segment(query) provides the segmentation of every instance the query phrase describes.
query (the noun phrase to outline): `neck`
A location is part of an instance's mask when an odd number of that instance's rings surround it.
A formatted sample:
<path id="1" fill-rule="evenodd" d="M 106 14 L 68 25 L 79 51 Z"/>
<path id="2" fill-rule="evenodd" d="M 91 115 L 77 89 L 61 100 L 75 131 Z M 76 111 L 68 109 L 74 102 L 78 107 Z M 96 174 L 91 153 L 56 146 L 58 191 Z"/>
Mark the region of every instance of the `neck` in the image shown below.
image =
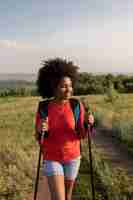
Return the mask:
<path id="1" fill-rule="evenodd" d="M 68 100 L 70 99 L 66 98 L 55 97 L 55 102 L 59 103 L 63 103 L 68 102 Z"/>

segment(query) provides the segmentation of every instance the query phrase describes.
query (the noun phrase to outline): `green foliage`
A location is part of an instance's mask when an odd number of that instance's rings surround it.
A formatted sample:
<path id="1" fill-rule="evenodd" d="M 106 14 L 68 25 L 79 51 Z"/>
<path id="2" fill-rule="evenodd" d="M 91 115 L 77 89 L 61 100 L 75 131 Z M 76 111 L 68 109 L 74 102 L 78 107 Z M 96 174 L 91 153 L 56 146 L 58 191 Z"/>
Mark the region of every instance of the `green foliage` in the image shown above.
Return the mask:
<path id="1" fill-rule="evenodd" d="M 75 85 L 75 95 L 79 95 L 96 94 L 100 94 L 109 93 L 111 89 L 110 86 L 110 85 L 114 85 L 114 88 L 117 92 L 122 93 L 133 93 L 133 76 L 124 75 L 102 74 L 96 75 L 91 73 L 83 72 L 79 74 L 79 77 Z M 0 81 L 0 97 L 13 96 L 38 96 L 38 93 L 36 87 L 36 83 L 31 81 L 17 80 L 19 81 L 11 80 L 13 81 L 8 80 L 10 81 Z M 113 97 L 108 94 L 109 100 L 110 101 L 112 101 L 112 98 L 114 98 L 114 94 Z"/>
<path id="2" fill-rule="evenodd" d="M 94 145 L 93 147 L 93 162 L 96 175 L 94 176 L 96 176 L 95 183 L 97 183 L 96 185 L 96 190 L 98 190 L 98 193 L 102 195 L 102 198 L 100 199 L 111 200 L 120 200 L 131 199 L 133 191 L 132 184 L 133 184 L 133 180 L 132 180 L 129 178 L 124 170 L 120 168 L 112 168 L 111 164 L 107 159 L 107 158 L 105 159 L 102 153 L 103 152 L 97 151 L 97 150 Z M 97 182 L 96 181 L 97 179 L 99 181 Z M 99 190 L 100 188 L 100 192 Z M 89 159 L 88 160 L 89 162 Z"/>
<path id="3" fill-rule="evenodd" d="M 0 98 L 0 131 L 1 135 L 0 144 L 0 200 L 27 200 L 26 195 L 33 191 L 33 187 L 35 176 L 35 172 L 37 161 L 38 150 L 37 145 L 34 140 L 34 114 L 36 111 L 37 102 L 40 101 L 38 97 L 8 97 L 4 98 Z M 111 163 L 107 162 L 107 158 L 105 160 L 101 153 L 97 152 L 93 144 L 93 149 L 95 177 L 96 186 L 97 194 L 97 200 L 120 200 L 131 199 L 132 189 L 132 181 L 128 179 L 126 173 L 120 169 L 116 170 L 117 171 L 112 170 Z M 120 132 L 120 136 L 123 135 L 125 140 L 129 145 L 130 141 L 133 145 L 132 138 L 132 132 L 133 128 L 132 123 L 129 119 L 132 119 L 133 115 L 133 95 L 120 95 L 120 98 L 114 104 L 104 101 L 104 97 L 99 95 L 95 96 L 91 95 L 86 97 L 89 106 L 95 113 L 98 124 L 105 123 L 109 118 L 111 125 L 113 120 L 113 126 L 117 133 L 117 127 L 121 127 L 122 132 Z M 76 192 L 82 194 L 83 197 L 85 193 L 88 194 L 88 199 L 91 198 L 90 176 L 80 173 L 76 189 Z M 89 169 L 89 157 L 86 149 L 84 156 L 85 160 L 81 170 L 84 171 Z M 121 103 L 120 104 L 120 99 L 124 98 L 127 100 Z M 126 113 L 122 119 L 122 113 Z M 132 145 L 130 147 L 132 152 L 133 150 Z M 114 119 L 109 117 L 114 115 Z M 86 145 L 85 147 L 87 150 L 88 148 Z M 95 103 L 95 109 L 93 108 Z M 124 119 L 126 120 L 124 124 Z"/>
<path id="4" fill-rule="evenodd" d="M 8 80 L 10 81 L 0 81 L 0 97 L 15 96 L 36 96 L 37 94 L 35 83 L 31 82 L 18 80 L 19 81 L 15 80 L 17 81 L 13 80 L 12 81 Z"/>
<path id="5" fill-rule="evenodd" d="M 1 159 L 0 166 L 0 197 L 4 200 L 10 199 L 11 200 L 17 199 L 22 200 L 20 199 L 24 200 L 26 197 L 28 192 L 31 191 L 32 186 L 33 182 L 33 170 L 32 166 L 33 160 L 32 155 L 27 154 L 22 148 L 18 147 L 17 148 L 14 144 L 8 143 L 1 145 L 0 150 L 0 161 Z"/>
<path id="6" fill-rule="evenodd" d="M 34 136 L 34 128 L 33 124 L 34 120 L 34 113 L 36 109 L 36 103 L 37 99 L 28 98 L 24 98 L 8 97 L 5 102 L 1 97 L 0 102 L 0 131 L 1 135 L 0 144 L 0 199 L 5 200 L 27 200 L 27 194 L 33 190 L 33 186 L 35 175 L 35 171 L 37 160 L 37 153 L 38 149 L 35 143 Z"/>
<path id="7" fill-rule="evenodd" d="M 99 114 L 99 125 L 103 125 L 108 127 L 107 123 L 109 120 L 110 128 L 113 127 L 113 128 L 115 135 L 120 137 L 122 142 L 126 143 L 131 154 L 132 151 L 133 153 L 133 137 L 132 133 L 133 127 L 133 123 L 132 119 L 133 115 L 133 96 L 131 95 L 119 95 L 119 97 L 113 104 L 110 102 L 103 101 L 101 97 L 98 102 L 94 99 L 93 98 L 93 102 L 96 102 L 96 111 L 97 117 Z M 113 200 L 119 200 L 132 199 L 133 190 L 132 186 L 133 182 L 133 180 L 129 178 L 125 171 L 119 168 L 117 168 L 113 169 L 111 164 L 107 159 L 102 156 L 102 152 L 97 152 L 97 150 L 93 148 L 93 154 L 94 158 L 93 160 L 95 164 L 95 170 L 97 175 L 97 179 L 95 180 L 99 179 L 101 182 L 98 181 L 97 187 L 102 191 L 102 198 L 98 198 L 100 199 Z M 89 95 L 88 98 L 84 99 L 85 102 L 88 101 L 88 104 L 92 103 L 92 99 Z M 88 157 L 87 153 L 86 155 L 85 153 L 86 157 Z M 82 99 L 83 101 L 83 96 Z"/>
<path id="8" fill-rule="evenodd" d="M 75 89 L 76 95 L 95 94 L 103 94 L 110 89 L 110 85 L 114 85 L 114 89 L 118 92 L 123 93 L 128 93 L 128 92 L 132 93 L 133 91 L 133 78 L 132 76 L 120 75 L 107 74 L 99 75 L 95 75 L 90 73 L 84 72 L 82 73 L 80 73 L 79 79 L 77 82 Z M 111 96 L 109 99 L 110 100 Z"/>
<path id="9" fill-rule="evenodd" d="M 104 101 L 104 98 L 99 98 L 99 101 L 96 101 L 96 99 L 93 99 L 93 102 L 95 102 L 95 118 L 97 126 L 105 127 L 111 129 L 112 129 L 112 135 L 118 139 L 121 143 L 125 143 L 130 153 L 133 155 L 133 136 L 132 132 L 133 128 L 133 119 L 132 121 L 133 115 L 133 95 L 119 94 L 119 98 L 115 101 L 113 103 Z M 87 108 L 90 107 L 93 111 L 93 106 L 92 101 L 90 95 L 88 98 L 83 97 L 81 98 Z"/>
<path id="10" fill-rule="evenodd" d="M 118 101 L 119 96 L 118 92 L 117 92 L 115 88 L 114 90 L 114 85 L 112 84 L 111 83 L 107 89 L 106 88 L 106 93 L 105 102 L 107 102 L 114 103 L 117 99 Z"/>
<path id="11" fill-rule="evenodd" d="M 93 114 L 95 121 L 94 125 L 95 127 L 100 126 L 102 125 L 103 121 L 103 112 L 100 111 L 96 106 L 97 105 L 92 104 L 87 98 L 83 97 L 80 98 L 84 106 L 86 112 L 88 115 L 89 112 Z"/>
<path id="12" fill-rule="evenodd" d="M 119 118 L 118 116 L 114 116 L 113 120 L 112 120 L 113 136 L 114 136 L 120 140 L 121 142 L 126 144 L 129 151 L 133 156 L 133 131 L 132 133 L 133 127 L 133 120 L 131 119 L 121 119 L 119 115 Z"/>
<path id="13" fill-rule="evenodd" d="M 37 96 L 37 92 L 35 88 L 22 87 L 18 87 L 16 88 L 7 88 L 0 91 L 0 97 L 15 96 Z"/>

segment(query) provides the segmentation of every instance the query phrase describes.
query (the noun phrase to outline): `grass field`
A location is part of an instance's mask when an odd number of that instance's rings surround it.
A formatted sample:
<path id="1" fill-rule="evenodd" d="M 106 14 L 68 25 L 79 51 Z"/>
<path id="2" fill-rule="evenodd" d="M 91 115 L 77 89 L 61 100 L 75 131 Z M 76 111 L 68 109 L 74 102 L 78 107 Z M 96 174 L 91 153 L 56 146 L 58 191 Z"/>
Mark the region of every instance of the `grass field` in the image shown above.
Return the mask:
<path id="1" fill-rule="evenodd" d="M 37 162 L 38 145 L 35 141 L 34 136 L 34 116 L 37 109 L 37 105 L 40 99 L 39 97 L 9 97 L 7 98 L 0 98 L 0 199 L 3 200 L 7 199 L 14 200 L 26 200 L 26 194 L 33 189 L 33 185 L 35 177 L 35 169 Z M 94 96 L 96 95 L 86 96 L 84 100 L 90 103 L 92 109 L 97 113 L 100 123 L 101 124 L 109 128 L 113 126 L 114 120 L 118 122 L 118 126 L 122 120 L 121 127 L 123 124 L 123 122 L 130 122 L 132 127 L 133 111 L 133 94 L 128 95 L 124 94 L 119 96 L 119 98 L 113 104 L 105 101 L 105 97 L 100 95 Z M 130 141 L 133 141 L 133 137 L 130 132 Z M 117 127 L 116 123 L 114 127 Z M 82 96 L 81 99 L 84 99 Z"/>

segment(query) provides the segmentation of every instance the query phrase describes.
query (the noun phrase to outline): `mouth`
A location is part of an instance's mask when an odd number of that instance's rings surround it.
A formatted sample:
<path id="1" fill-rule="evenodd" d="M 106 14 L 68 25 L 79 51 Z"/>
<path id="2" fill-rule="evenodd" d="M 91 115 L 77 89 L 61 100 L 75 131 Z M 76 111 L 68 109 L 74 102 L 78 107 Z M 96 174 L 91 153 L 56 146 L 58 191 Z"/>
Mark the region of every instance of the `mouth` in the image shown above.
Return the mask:
<path id="1" fill-rule="evenodd" d="M 68 92 L 64 94 L 64 97 L 68 98 L 69 96 L 70 98 L 71 94 L 72 93 Z"/>
<path id="2" fill-rule="evenodd" d="M 70 96 L 71 94 L 71 92 L 67 92 L 66 91 L 65 96 Z"/>

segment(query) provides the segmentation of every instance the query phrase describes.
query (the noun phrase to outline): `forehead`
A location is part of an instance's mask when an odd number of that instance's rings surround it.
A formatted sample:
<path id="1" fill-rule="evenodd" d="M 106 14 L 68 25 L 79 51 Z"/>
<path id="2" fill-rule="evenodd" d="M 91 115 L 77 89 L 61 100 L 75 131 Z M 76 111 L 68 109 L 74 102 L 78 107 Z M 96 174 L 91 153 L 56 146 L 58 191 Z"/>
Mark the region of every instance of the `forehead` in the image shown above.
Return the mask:
<path id="1" fill-rule="evenodd" d="M 63 77 L 60 82 L 60 84 L 71 84 L 72 82 L 71 78 L 69 77 Z"/>

